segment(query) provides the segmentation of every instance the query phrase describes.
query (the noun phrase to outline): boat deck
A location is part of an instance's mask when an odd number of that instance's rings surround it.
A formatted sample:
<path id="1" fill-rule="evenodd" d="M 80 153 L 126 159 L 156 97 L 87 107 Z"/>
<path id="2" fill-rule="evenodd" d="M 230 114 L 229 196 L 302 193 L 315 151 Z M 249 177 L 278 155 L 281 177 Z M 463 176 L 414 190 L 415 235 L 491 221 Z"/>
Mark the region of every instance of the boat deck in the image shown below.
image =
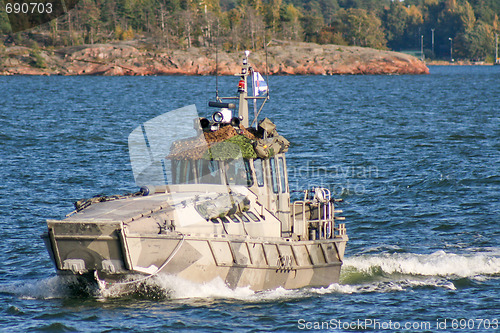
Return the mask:
<path id="1" fill-rule="evenodd" d="M 134 220 L 156 211 L 168 207 L 168 200 L 171 194 L 157 194 L 149 196 L 144 196 L 130 197 L 101 202 L 94 203 L 79 212 L 73 214 L 64 219 L 64 222 L 122 222 L 126 223 Z"/>

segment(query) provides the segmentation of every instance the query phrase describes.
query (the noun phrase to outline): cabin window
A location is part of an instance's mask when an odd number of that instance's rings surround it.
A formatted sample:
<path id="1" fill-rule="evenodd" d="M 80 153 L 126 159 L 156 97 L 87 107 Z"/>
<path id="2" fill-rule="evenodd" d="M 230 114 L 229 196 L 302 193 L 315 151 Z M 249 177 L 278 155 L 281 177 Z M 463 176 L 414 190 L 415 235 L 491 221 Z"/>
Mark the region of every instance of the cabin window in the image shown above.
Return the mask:
<path id="1" fill-rule="evenodd" d="M 228 223 L 231 221 L 225 216 L 221 217 L 220 220 L 224 223 Z"/>
<path id="2" fill-rule="evenodd" d="M 198 183 L 203 184 L 221 184 L 221 180 L 220 171 L 219 161 L 213 160 L 209 160 L 201 159 L 196 161 L 197 165 Z"/>
<path id="3" fill-rule="evenodd" d="M 264 185 L 264 177 L 262 160 L 260 159 L 255 159 L 254 161 L 255 175 L 256 173 L 257 183 L 259 187 L 265 186 Z"/>
<path id="4" fill-rule="evenodd" d="M 246 176 L 247 186 L 250 187 L 254 184 L 253 176 L 252 171 L 250 165 L 250 163 L 248 159 L 244 159 L 244 163 Z"/>
<path id="5" fill-rule="evenodd" d="M 172 167 L 172 182 L 173 184 L 177 183 L 177 180 L 179 172 L 179 161 L 177 160 L 173 160 L 171 161 Z"/>
<path id="6" fill-rule="evenodd" d="M 245 159 L 240 159 L 229 161 L 221 161 L 200 159 L 198 160 L 172 160 L 173 176 L 173 184 L 225 184 L 221 181 L 222 169 L 224 169 L 224 175 L 228 185 L 242 185 L 250 187 L 254 184 L 254 181 L 249 160 Z"/>
<path id="7" fill-rule="evenodd" d="M 274 193 L 278 193 L 279 192 L 277 176 L 276 169 L 276 163 L 274 158 L 270 158 L 269 160 L 270 166 L 271 179 L 272 187 Z"/>
<path id="8" fill-rule="evenodd" d="M 240 213 L 235 214 L 244 222 L 250 222 L 249 218 L 247 216 L 240 212 Z"/>
<path id="9" fill-rule="evenodd" d="M 210 219 L 211 222 L 215 224 L 218 224 L 219 222 L 220 221 L 216 218 L 214 218 Z"/>
<path id="10" fill-rule="evenodd" d="M 284 161 L 283 157 L 281 157 L 278 159 L 279 165 L 280 177 L 281 187 L 281 191 L 282 193 L 286 193 L 287 192 L 286 179 L 285 174 Z"/>
<path id="11" fill-rule="evenodd" d="M 194 184 L 195 182 L 195 173 L 196 175 L 195 165 L 194 161 L 190 160 L 186 160 L 188 161 L 185 161 L 186 165 L 186 178 L 185 183 L 190 184 Z"/>
<path id="12" fill-rule="evenodd" d="M 229 185 L 242 185 L 250 187 L 252 186 L 254 182 L 251 170 L 250 163 L 248 159 L 238 159 L 225 163 L 225 173 L 228 186 Z"/>
<path id="13" fill-rule="evenodd" d="M 178 184 L 191 184 L 195 183 L 195 165 L 189 160 L 172 160 L 173 168 L 173 183 Z"/>
<path id="14" fill-rule="evenodd" d="M 260 221 L 259 217 L 252 212 L 248 211 L 247 213 L 250 218 L 256 222 L 259 222 Z"/>
<path id="15" fill-rule="evenodd" d="M 172 160 L 173 176 L 173 183 L 176 184 L 221 184 L 220 167 L 218 161 L 200 159 L 198 160 Z"/>
<path id="16" fill-rule="evenodd" d="M 240 220 L 234 215 L 230 215 L 229 217 L 232 221 L 236 223 L 240 223 Z"/>

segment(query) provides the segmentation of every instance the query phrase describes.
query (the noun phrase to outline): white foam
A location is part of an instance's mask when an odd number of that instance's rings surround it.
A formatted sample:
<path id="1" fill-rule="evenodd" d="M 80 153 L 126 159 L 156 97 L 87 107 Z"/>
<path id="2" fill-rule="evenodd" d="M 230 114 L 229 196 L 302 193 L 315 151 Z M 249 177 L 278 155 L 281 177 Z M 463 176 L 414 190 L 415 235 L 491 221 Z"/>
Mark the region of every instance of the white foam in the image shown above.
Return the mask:
<path id="1" fill-rule="evenodd" d="M 440 251 L 430 254 L 418 254 L 406 253 L 378 254 L 364 255 L 346 258 L 344 262 L 344 269 L 353 269 L 365 273 L 369 273 L 378 269 L 387 274 L 399 274 L 429 276 L 469 278 L 484 278 L 484 276 L 500 275 L 500 257 L 492 253 L 474 253 L 462 255 Z"/>
<path id="2" fill-rule="evenodd" d="M 234 289 L 229 288 L 221 278 L 217 278 L 209 282 L 203 283 L 196 283 L 174 276 L 160 274 L 148 282 L 159 286 L 167 292 L 169 296 L 175 299 L 191 299 L 195 298 L 210 299 L 230 299 L 246 301 L 269 301 L 283 299 L 290 299 L 306 297 L 309 293 L 309 289 L 296 289 L 292 290 L 279 287 L 275 289 L 256 292 L 249 287 L 238 287 Z"/>
<path id="3" fill-rule="evenodd" d="M 371 293 L 380 293 L 404 291 L 417 287 L 431 287 L 442 288 L 451 290 L 455 290 L 456 288 L 453 283 L 445 279 L 428 278 L 428 279 L 419 280 L 409 279 L 382 281 L 376 281 L 364 284 L 353 285 L 345 284 L 333 284 L 326 288 L 311 288 L 310 292 L 314 294 L 348 294 Z"/>
<path id="4" fill-rule="evenodd" d="M 175 299 L 196 298 L 225 298 L 244 299 L 254 294 L 254 293 L 249 287 L 240 287 L 233 290 L 227 286 L 221 278 L 217 278 L 209 282 L 203 283 L 196 283 L 171 275 L 162 275 L 160 274 L 148 283 L 154 283 L 163 289 L 168 291 L 170 296 Z"/>
<path id="5" fill-rule="evenodd" d="M 431 254 L 393 253 L 367 254 L 346 258 L 344 262 L 343 271 L 346 276 L 358 273 L 362 274 L 360 282 L 353 282 L 349 284 L 333 284 L 327 287 L 305 288 L 294 290 L 289 290 L 282 288 L 271 290 L 256 292 L 248 287 L 229 288 L 222 279 L 218 278 L 206 283 L 197 283 L 174 276 L 159 274 L 142 282 L 152 287 L 156 287 L 170 299 L 232 299 L 246 301 L 269 301 L 283 299 L 294 299 L 308 297 L 315 295 L 368 293 L 375 292 L 381 293 L 407 290 L 422 287 L 433 287 L 453 290 L 457 288 L 449 278 L 468 278 L 480 281 L 500 277 L 500 251 L 480 252 L 472 252 L 468 254 L 457 254 L 438 251 Z M 0 291 L 17 295 L 23 298 L 50 299 L 67 297 L 71 295 L 68 289 L 68 284 L 74 282 L 63 277 L 56 276 L 40 280 L 20 282 L 2 286 Z M 100 298 L 103 302 L 110 298 L 120 297 L 130 292 L 128 285 L 115 284 L 101 291 Z"/>
<path id="6" fill-rule="evenodd" d="M 222 279 L 218 278 L 206 283 L 196 283 L 173 276 L 161 274 L 145 281 L 149 286 L 157 287 L 171 300 L 196 299 L 228 299 L 253 302 L 282 300 L 283 299 L 298 299 L 318 295 L 339 294 L 380 293 L 402 291 L 416 287 L 427 286 L 443 288 L 455 290 L 453 283 L 442 278 L 429 278 L 421 280 L 409 279 L 371 282 L 367 284 L 352 285 L 346 284 L 333 284 L 327 287 L 319 287 L 290 290 L 281 287 L 271 290 L 256 292 L 247 287 L 229 288 Z M 26 299 L 48 299 L 70 297 L 71 293 L 68 290 L 68 281 L 62 277 L 57 276 L 46 279 L 14 284 L 2 289 L 3 292 L 12 293 Z M 109 299 L 122 297 L 130 293 L 129 285 L 116 285 L 109 286 L 96 295 L 98 300 L 105 302 Z"/>
<path id="7" fill-rule="evenodd" d="M 322 294 L 320 295 L 326 294 L 337 293 L 346 294 L 350 294 L 359 292 L 359 289 L 355 286 L 351 285 L 337 284 L 336 283 L 326 287 L 310 288 L 310 292 L 314 294 Z"/>
<path id="8" fill-rule="evenodd" d="M 61 298 L 68 294 L 67 286 L 69 282 L 65 278 L 58 276 L 54 276 L 49 278 L 40 280 L 18 282 L 3 286 L 2 288 L 2 292 L 10 293 L 26 299 L 46 299 Z"/>
<path id="9" fill-rule="evenodd" d="M 232 289 L 226 286 L 222 279 L 216 279 L 207 283 L 200 284 L 184 280 L 174 276 L 160 275 L 148 283 L 155 284 L 163 289 L 174 299 L 231 299 L 245 301 L 272 301 L 284 299 L 298 299 L 316 295 L 339 294 L 380 293 L 408 290 L 417 287 L 431 287 L 442 288 L 452 290 L 456 289 L 453 283 L 444 278 L 432 277 L 421 279 L 400 279 L 371 282 L 367 284 L 352 285 L 346 284 L 332 284 L 327 287 L 314 287 L 290 290 L 281 287 L 271 290 L 256 292 L 247 287 Z"/>

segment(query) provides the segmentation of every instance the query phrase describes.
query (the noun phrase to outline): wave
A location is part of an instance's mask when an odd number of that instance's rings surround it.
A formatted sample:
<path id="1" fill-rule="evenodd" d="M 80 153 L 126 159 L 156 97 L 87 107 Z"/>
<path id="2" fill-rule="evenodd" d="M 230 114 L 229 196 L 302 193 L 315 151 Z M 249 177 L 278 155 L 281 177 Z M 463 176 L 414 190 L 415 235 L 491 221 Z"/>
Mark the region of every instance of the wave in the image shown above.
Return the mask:
<path id="1" fill-rule="evenodd" d="M 403 291 L 416 288 L 441 288 L 451 290 L 456 289 L 453 283 L 445 279 L 439 278 L 431 278 L 423 280 L 407 279 L 395 281 L 377 281 L 367 284 L 361 284 L 355 285 L 334 283 L 327 287 L 309 287 L 298 289 L 287 289 L 280 287 L 275 289 L 256 292 L 247 287 L 241 287 L 234 289 L 227 287 L 222 279 L 218 278 L 206 283 L 200 284 L 184 280 L 178 277 L 165 275 L 159 275 L 147 282 L 148 287 L 159 288 L 155 290 L 155 293 L 162 292 L 169 296 L 165 299 L 178 301 L 181 300 L 230 300 L 248 302 L 273 302 L 282 300 L 299 299 L 314 297 L 319 295 L 338 294 L 381 293 L 399 291 Z M 120 293 L 115 290 L 111 293 L 107 292 L 102 296 L 109 297 L 123 297 Z M 148 293 L 146 298 L 156 298 L 157 294 Z M 143 284 L 140 288 L 144 290 L 149 290 Z"/>
<path id="2" fill-rule="evenodd" d="M 430 254 L 396 253 L 390 253 L 363 255 L 347 258 L 344 262 L 343 268 L 344 272 L 343 279 L 348 280 L 354 278 L 367 278 L 386 275 L 394 275 L 429 276 L 455 278 L 462 278 L 483 279 L 496 276 L 500 276 L 500 255 L 496 252 L 461 254 L 448 253 L 441 250 Z"/>
<path id="3" fill-rule="evenodd" d="M 245 287 L 232 290 L 226 286 L 222 280 L 218 279 L 201 285 L 189 282 L 182 281 L 178 278 L 170 276 L 160 276 L 161 283 L 168 281 L 168 285 L 163 284 L 162 287 L 167 288 L 171 293 L 170 295 L 175 299 L 211 298 L 212 299 L 230 299 L 243 301 L 258 302 L 274 301 L 315 297 L 319 295 L 336 294 L 380 293 L 399 291 L 403 291 L 416 288 L 440 288 L 452 290 L 456 289 L 452 282 L 442 278 L 433 277 L 424 279 L 409 279 L 380 281 L 376 281 L 366 284 L 354 284 L 334 283 L 327 287 L 309 287 L 298 289 L 286 289 L 281 287 L 271 290 L 255 292 L 250 289 Z M 186 291 L 187 286 L 192 289 Z"/>
<path id="4" fill-rule="evenodd" d="M 52 277 L 33 281 L 33 280 L 15 282 L 10 284 L 0 286 L 0 293 L 17 295 L 19 297 L 25 299 L 55 299 L 67 297 L 74 294 L 75 279 L 66 277 L 56 276 Z"/>
<path id="5" fill-rule="evenodd" d="M 158 275 L 130 288 L 126 288 L 117 285 L 103 290 L 95 290 L 84 295 L 75 293 L 71 283 L 58 276 L 52 278 L 12 285 L 7 288 L 3 288 L 0 292 L 12 294 L 24 299 L 57 299 L 89 298 L 104 302 L 117 299 L 134 299 L 158 301 L 206 301 L 229 300 L 256 303 L 316 297 L 319 295 L 340 294 L 381 293 L 403 291 L 410 289 L 425 287 L 436 288 L 442 288 L 452 290 L 456 289 L 453 283 L 444 279 L 433 278 L 424 280 L 415 280 L 407 279 L 396 281 L 375 281 L 365 284 L 332 284 L 327 287 L 311 287 L 291 290 L 280 287 L 276 289 L 256 292 L 247 287 L 229 288 L 222 279 L 218 278 L 206 283 L 197 283 L 185 280 L 178 277 L 166 275 Z"/>
<path id="6" fill-rule="evenodd" d="M 154 300 L 158 301 L 171 300 L 179 301 L 186 300 L 234 300 L 246 302 L 262 302 L 317 297 L 318 295 L 397 292 L 422 288 L 434 288 L 452 290 L 473 285 L 479 281 L 500 277 L 500 251 L 465 254 L 461 255 L 439 251 L 431 254 L 393 253 L 365 254 L 345 259 L 341 275 L 341 282 L 325 287 L 312 287 L 290 290 L 279 288 L 271 290 L 256 292 L 247 287 L 229 288 L 220 277 L 206 283 L 196 283 L 176 276 L 160 274 L 136 284 L 119 284 L 111 285 L 104 289 L 91 289 L 87 286 L 75 289 L 75 279 L 57 276 L 35 281 L 20 282 L 0 287 L 0 292 L 12 294 L 22 298 L 37 299 L 88 297 L 103 301 L 119 298 L 129 298 Z"/>

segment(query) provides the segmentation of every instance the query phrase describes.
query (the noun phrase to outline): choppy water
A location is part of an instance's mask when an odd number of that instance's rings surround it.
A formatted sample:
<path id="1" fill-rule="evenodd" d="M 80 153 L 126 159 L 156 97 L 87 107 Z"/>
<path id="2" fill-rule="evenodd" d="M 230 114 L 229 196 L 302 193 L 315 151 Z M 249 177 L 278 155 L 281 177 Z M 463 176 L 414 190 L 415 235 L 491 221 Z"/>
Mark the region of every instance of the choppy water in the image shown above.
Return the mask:
<path id="1" fill-rule="evenodd" d="M 63 280 L 57 277 L 40 238 L 45 229 L 45 219 L 62 217 L 72 210 L 73 201 L 98 194 L 121 194 L 136 190 L 127 154 L 127 135 L 139 124 L 168 110 L 195 103 L 202 115 L 209 116 L 207 102 L 215 93 L 213 77 L 0 77 L 0 331 L 93 331 L 98 332 L 207 331 L 301 331 L 315 329 L 338 331 L 360 330 L 421 332 L 452 331 L 500 331 L 500 253 L 500 66 L 489 67 L 432 67 L 429 76 L 304 76 L 271 78 L 272 98 L 264 112 L 292 143 L 288 158 L 292 189 L 320 185 L 327 186 L 345 201 L 342 205 L 350 238 L 340 283 L 325 288 L 279 289 L 257 293 L 245 288 L 230 290 L 220 281 L 199 285 L 161 275 L 134 294 L 125 294 L 116 289 L 94 297 L 74 293 Z M 235 77 L 220 78 L 221 94 L 234 94 Z M 221 89 L 228 82 L 232 89 Z"/>

